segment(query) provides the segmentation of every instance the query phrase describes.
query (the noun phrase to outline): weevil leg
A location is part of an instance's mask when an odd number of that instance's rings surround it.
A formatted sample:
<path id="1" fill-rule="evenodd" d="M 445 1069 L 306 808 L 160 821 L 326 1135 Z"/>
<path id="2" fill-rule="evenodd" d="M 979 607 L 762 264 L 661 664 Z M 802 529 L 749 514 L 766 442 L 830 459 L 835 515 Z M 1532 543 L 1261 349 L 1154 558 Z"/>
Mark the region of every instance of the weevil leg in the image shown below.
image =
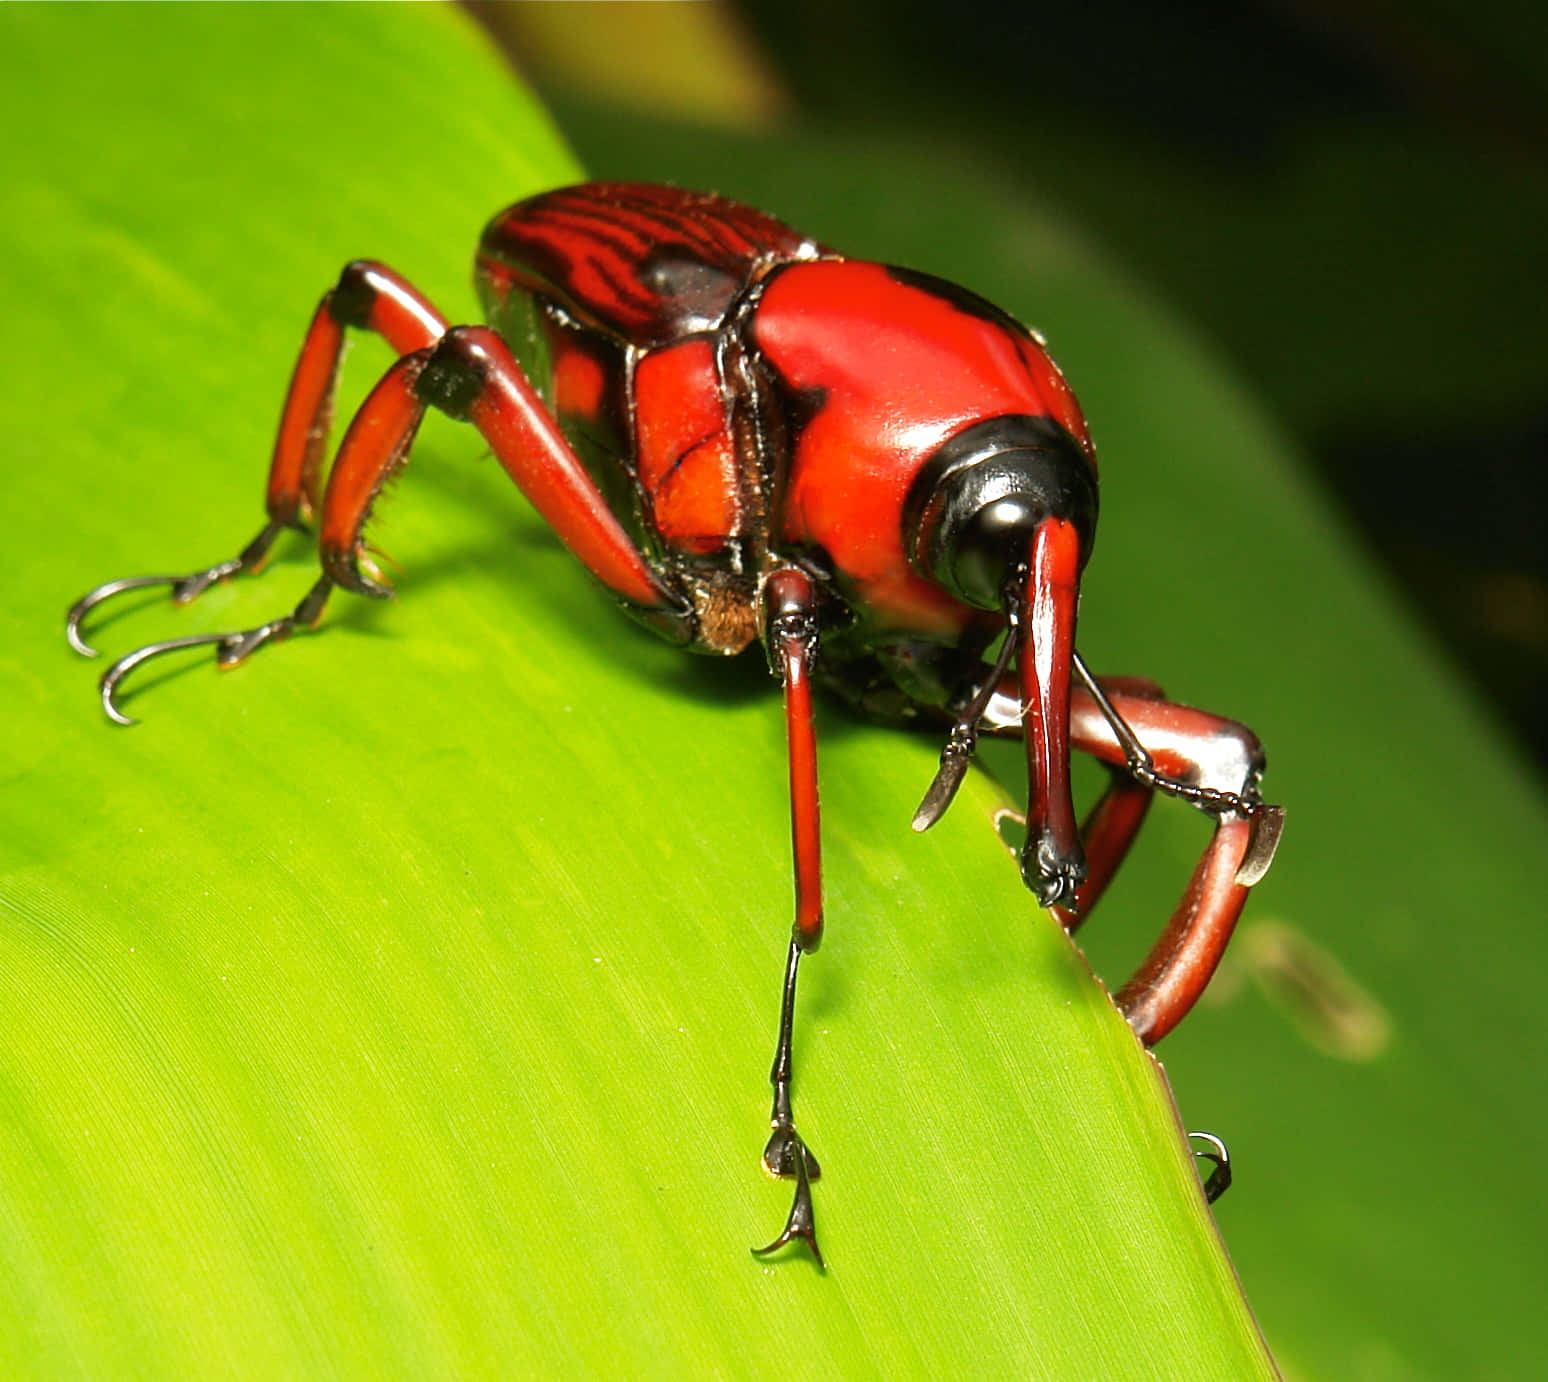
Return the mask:
<path id="1" fill-rule="evenodd" d="M 1240 724 L 1169 701 L 1156 683 L 1137 678 L 1094 678 L 1075 653 L 1071 668 L 1084 687 L 1071 698 L 1071 745 L 1108 765 L 1113 780 L 1081 827 L 1089 870 L 1070 905 L 1051 909 L 1072 933 L 1093 909 L 1132 845 L 1156 792 L 1181 797 L 1217 819 L 1214 833 L 1169 923 L 1136 973 L 1117 993 L 1114 1000 L 1144 1045 L 1153 1045 L 1174 1028 L 1198 1000 L 1223 955 L 1251 887 L 1260 880 L 1271 863 L 1283 821 L 1282 809 L 1262 803 L 1258 788 L 1265 760 L 1257 736 Z M 1233 1175 L 1225 1142 L 1209 1132 L 1188 1135 L 1209 1145 L 1196 1154 L 1213 1164 L 1203 1190 L 1211 1204 L 1227 1191 Z M 983 730 L 1001 735 L 1019 733 L 1019 690 L 1008 677 L 985 711 Z"/>
<path id="2" fill-rule="evenodd" d="M 471 422 L 487 441 L 498 462 L 571 552 L 643 620 L 678 642 L 692 642 L 696 622 L 688 599 L 662 579 L 625 529 L 500 335 L 485 326 L 458 326 L 445 333 L 407 383 L 417 404 L 433 406 L 455 419 Z M 374 455 L 341 451 L 330 476 L 321 525 L 323 567 L 342 587 L 367 593 L 385 592 L 358 570 L 364 530 L 374 499 L 404 457 L 378 446 Z"/>
<path id="3" fill-rule="evenodd" d="M 1132 759 L 1133 747 L 1111 722 L 1117 699 L 1125 702 L 1120 721 L 1135 738 L 1129 716 L 1143 724 L 1149 718 L 1180 719 L 1183 738 L 1202 746 L 1224 740 L 1236 750 L 1213 756 L 1215 764 L 1233 760 L 1241 767 L 1215 772 L 1210 789 L 1238 796 L 1250 818 L 1234 815 L 1229 826 L 1223 818 L 1172 920 L 1140 970 L 1117 995 L 1118 1006 L 1145 1044 L 1153 1044 L 1187 1014 L 1208 982 L 1231 935 L 1250 886 L 1260 878 L 1272 856 L 1272 839 L 1260 867 L 1250 864 L 1254 838 L 1272 833 L 1277 840 L 1279 808 L 1257 806 L 1257 784 L 1263 757 L 1251 733 L 1234 723 L 1169 705 L 1157 685 L 1136 679 L 1105 679 L 1098 688 L 1106 704 L 1077 702 L 1074 746 L 1109 757 L 1113 780 L 1084 826 L 1090 873 L 1072 909 L 1055 912 L 1072 933 L 1094 905 L 1121 863 L 1145 818 L 1156 788 L 1110 760 L 1111 751 L 1089 710 L 1093 704 L 1118 746 Z M 1189 1132 L 1189 1138 L 1207 1145 L 1194 1154 L 1212 1165 L 1203 1187 L 1207 1204 L 1217 1201 L 1232 1185 L 1232 1165 L 1224 1140 L 1209 1132 Z M 1234 841 L 1245 829 L 1248 841 L 1239 852 Z M 1257 812 L 1266 816 L 1263 830 L 1249 816 Z M 1148 718 L 1137 702 L 1146 702 L 1154 709 Z"/>
<path id="4" fill-rule="evenodd" d="M 358 573 L 359 528 L 363 525 L 371 503 L 392 473 L 404 463 L 427 406 L 414 389 L 433 352 L 426 347 L 403 356 L 389 368 L 356 413 L 340 445 L 323 510 L 322 562 L 325 572 L 291 614 L 245 630 L 169 640 L 139 648 L 111 666 L 101 681 L 102 702 L 109 717 L 121 724 L 134 723 L 116 706 L 115 693 L 126 675 L 149 660 L 200 643 L 214 643 L 219 666 L 232 667 L 265 645 L 282 640 L 299 628 L 315 625 L 334 586 L 340 584 L 355 592 L 384 598 L 390 590 Z M 360 512 L 347 565 L 329 548 L 330 522 L 336 508 L 332 496 L 341 482 L 358 485 L 362 474 L 369 478 L 369 490 L 359 502 Z"/>
<path id="5" fill-rule="evenodd" d="M 83 595 L 67 613 L 66 634 L 71 647 L 83 657 L 96 657 L 99 651 L 86 641 L 82 628 L 85 619 L 100 605 L 119 594 L 135 590 L 161 586 L 170 587 L 172 601 L 177 604 L 188 604 L 211 586 L 245 572 L 257 571 L 265 563 L 274 542 L 286 525 L 271 518 L 251 541 L 234 557 L 206 568 L 182 575 L 157 575 L 116 579 L 106 582 Z"/>
<path id="6" fill-rule="evenodd" d="M 1164 931 L 1131 979 L 1118 992 L 1115 1000 L 1142 1041 L 1151 1046 L 1172 1030 L 1197 1002 L 1224 953 L 1250 889 L 1266 872 L 1282 821 L 1282 810 L 1262 802 L 1258 787 L 1265 759 L 1256 735 L 1238 723 L 1149 695 L 1134 695 L 1119 683 L 1092 683 L 1092 690 L 1078 695 L 1072 709 L 1072 741 L 1076 747 L 1130 773 L 1143 786 L 1187 800 L 1216 819 L 1214 833 Z M 1131 738 L 1144 750 L 1148 772 L 1135 773 Z"/>
<path id="7" fill-rule="evenodd" d="M 807 1243 L 820 1267 L 824 1263 L 816 1237 L 810 1182 L 821 1176 L 820 1166 L 796 1129 L 792 1104 L 794 1015 L 798 970 L 802 955 L 818 949 L 823 931 L 819 807 L 811 671 L 818 643 L 817 596 L 812 579 L 795 567 L 773 571 L 764 585 L 768 653 L 783 683 L 789 757 L 790 793 L 795 892 L 795 917 L 784 977 L 776 1051 L 770 1073 L 773 1096 L 770 1118 L 771 1134 L 763 1154 L 763 1165 L 772 1174 L 796 1179 L 795 1197 L 783 1231 L 772 1243 L 752 1251 L 760 1256 L 799 1238 Z"/>
<path id="8" fill-rule="evenodd" d="M 1189 1140 L 1197 1140 L 1208 1144 L 1204 1150 L 1195 1150 L 1195 1156 L 1211 1163 L 1212 1168 L 1204 1183 L 1203 1188 L 1207 1203 L 1214 1203 L 1231 1187 L 1233 1176 L 1229 1151 L 1224 1141 L 1212 1133 L 1195 1131 L 1187 1134 Z"/>
<path id="9" fill-rule="evenodd" d="M 1170 1032 L 1195 1005 L 1218 965 L 1244 905 L 1249 888 L 1236 880 L 1251 842 L 1253 821 L 1239 817 L 1220 820 L 1172 917 L 1145 960 L 1114 999 L 1144 1045 L 1153 1045 Z"/>
<path id="10" fill-rule="evenodd" d="M 1216 819 L 1215 832 L 1164 932 L 1134 976 L 1117 992 L 1116 1001 L 1143 1042 L 1151 1046 L 1172 1030 L 1196 1002 L 1218 965 L 1251 887 L 1262 878 L 1272 859 L 1283 821 L 1282 809 L 1262 802 L 1258 788 L 1265 760 L 1257 737 L 1241 724 L 1161 698 L 1153 684 L 1125 679 L 1093 679 L 1077 657 L 1074 670 L 1085 686 L 1071 698 L 1071 745 L 1131 778 L 1135 787 L 1116 786 L 1086 824 L 1099 856 L 1097 890 L 1076 896 L 1079 915 L 1087 914 L 1144 820 L 1140 794 L 1160 793 L 1182 798 Z M 1017 691 L 1008 678 L 984 714 L 985 731 L 1013 735 L 1019 732 Z"/>
<path id="11" fill-rule="evenodd" d="M 291 614 L 250 629 L 165 640 L 136 650 L 114 664 L 102 681 L 103 706 L 112 719 L 129 724 L 114 698 L 125 676 L 150 659 L 193 646 L 214 645 L 225 667 L 319 619 L 332 587 L 383 597 L 391 591 L 365 557 L 364 531 L 374 503 L 386 482 L 402 467 L 427 406 L 477 425 L 504 468 L 575 554 L 646 621 L 681 642 L 693 641 L 694 614 L 688 601 L 659 578 L 617 519 L 504 343 L 494 332 L 482 327 L 449 328 L 441 313 L 413 286 L 384 265 L 358 260 L 348 266 L 315 311 L 287 391 L 266 490 L 267 523 L 237 558 L 183 577 L 137 577 L 105 583 L 76 603 L 67 618 L 67 635 L 79 652 L 95 655 L 82 633 L 82 621 L 105 600 L 126 591 L 167 583 L 184 603 L 217 581 L 260 567 L 279 533 L 319 513 L 322 578 Z M 385 339 L 400 355 L 355 414 L 338 451 L 323 498 L 318 493 L 332 421 L 338 367 L 346 328 L 364 329 Z"/>
<path id="12" fill-rule="evenodd" d="M 287 528 L 301 529 L 316 507 L 322 466 L 332 428 L 333 402 L 346 327 L 365 329 L 383 337 L 400 356 L 435 343 L 448 329 L 444 318 L 418 290 L 384 265 L 359 260 L 346 266 L 334 288 L 325 294 L 315 311 L 300 349 L 282 411 L 266 484 L 266 523 L 236 556 L 184 575 L 133 577 L 105 582 L 79 599 L 67 614 L 67 639 L 83 657 L 97 655 L 82 632 L 83 621 L 99 606 L 120 593 L 157 586 L 169 586 L 174 604 L 188 604 L 213 585 L 262 568 L 278 536 Z M 202 640 L 215 643 L 230 635 L 218 635 Z"/>
<path id="13" fill-rule="evenodd" d="M 122 657 L 109 667 L 100 680 L 99 689 L 103 709 L 109 719 L 125 727 L 139 723 L 123 711 L 117 700 L 118 687 L 130 672 L 150 659 L 193 647 L 215 645 L 218 665 L 223 668 L 235 666 L 266 644 L 283 640 L 297 629 L 314 627 L 320 618 L 333 584 L 326 575 L 318 580 L 292 613 L 247 630 L 186 636 L 146 645 Z"/>

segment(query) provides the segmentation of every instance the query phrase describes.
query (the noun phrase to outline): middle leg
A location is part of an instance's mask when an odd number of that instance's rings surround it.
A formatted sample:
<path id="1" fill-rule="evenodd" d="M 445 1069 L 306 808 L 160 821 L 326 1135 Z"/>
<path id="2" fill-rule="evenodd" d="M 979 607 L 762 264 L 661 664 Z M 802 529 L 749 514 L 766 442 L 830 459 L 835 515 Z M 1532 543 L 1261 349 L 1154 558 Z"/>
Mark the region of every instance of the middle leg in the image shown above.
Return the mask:
<path id="1" fill-rule="evenodd" d="M 772 1174 L 796 1179 L 794 1200 L 783 1231 L 768 1246 L 752 1249 L 756 1255 L 767 1254 L 797 1238 L 807 1242 L 820 1268 L 824 1264 L 816 1236 L 810 1184 L 821 1175 L 819 1164 L 796 1129 L 792 1104 L 794 1011 L 798 969 L 802 955 L 818 949 L 823 931 L 819 807 L 811 674 L 818 638 L 817 597 L 813 581 L 798 568 L 786 567 L 771 573 L 764 586 L 769 656 L 783 682 L 787 730 L 795 894 L 795 916 L 784 979 L 776 1050 L 770 1074 L 773 1096 L 770 1119 L 771 1134 L 763 1154 L 764 1167 Z"/>

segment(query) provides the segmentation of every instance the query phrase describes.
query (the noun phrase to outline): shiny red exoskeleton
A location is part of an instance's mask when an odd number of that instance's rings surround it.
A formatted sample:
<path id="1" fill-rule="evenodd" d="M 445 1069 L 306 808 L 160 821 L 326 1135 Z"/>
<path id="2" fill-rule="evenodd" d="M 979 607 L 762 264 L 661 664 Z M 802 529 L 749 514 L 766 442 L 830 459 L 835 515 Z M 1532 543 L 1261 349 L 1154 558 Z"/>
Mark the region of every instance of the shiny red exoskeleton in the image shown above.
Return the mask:
<path id="1" fill-rule="evenodd" d="M 121 591 L 166 582 L 179 602 L 262 563 L 280 532 L 318 518 L 322 575 L 293 613 L 254 629 L 170 639 L 122 657 L 101 680 L 106 713 L 126 724 L 115 695 L 123 676 L 150 656 L 207 643 L 226 666 L 318 619 L 334 586 L 373 597 L 389 593 L 366 556 L 363 535 L 377 493 L 403 463 L 428 406 L 475 424 L 512 478 L 576 556 L 640 619 L 678 644 L 729 655 L 760 641 L 785 693 L 794 853 L 795 920 L 782 991 L 767 1169 L 796 1181 L 795 1203 L 773 1248 L 800 1237 L 817 1253 L 810 1184 L 820 1174 L 792 1114 L 792 1036 L 798 963 L 823 933 L 813 683 L 824 685 L 871 713 L 950 726 L 940 770 L 913 819 L 924 830 L 950 803 L 981 731 L 1024 738 L 1029 776 L 1024 881 L 1070 931 L 1091 910 L 1125 854 L 1156 791 L 1185 799 L 1217 819 L 1213 836 L 1161 939 L 1116 1000 L 1142 1041 L 1154 1043 L 1187 1013 L 1213 974 L 1247 895 L 1271 861 L 1282 813 L 1260 801 L 1261 749 L 1245 727 L 1171 702 L 1149 681 L 1093 678 L 1074 647 L 1078 581 L 1092 544 L 1098 508 L 1095 454 L 1076 400 L 1039 340 L 1001 311 L 962 289 L 927 275 L 844 258 L 765 215 L 721 198 L 646 185 L 590 184 L 516 203 L 487 226 L 476 259 L 476 285 L 491 326 L 453 326 L 410 283 L 379 263 L 352 262 L 314 313 L 286 399 L 268 482 L 266 525 L 237 557 L 182 577 L 136 577 L 99 586 L 70 611 L 70 641 L 87 654 L 80 623 L 99 602 Z M 347 327 L 379 334 L 399 356 L 354 416 L 320 494 L 338 364 Z M 1068 779 L 1072 747 L 1109 764 L 1113 781 L 1078 827 Z M 1216 1140 L 1209 1196 L 1225 1188 L 1224 1150 Z"/>

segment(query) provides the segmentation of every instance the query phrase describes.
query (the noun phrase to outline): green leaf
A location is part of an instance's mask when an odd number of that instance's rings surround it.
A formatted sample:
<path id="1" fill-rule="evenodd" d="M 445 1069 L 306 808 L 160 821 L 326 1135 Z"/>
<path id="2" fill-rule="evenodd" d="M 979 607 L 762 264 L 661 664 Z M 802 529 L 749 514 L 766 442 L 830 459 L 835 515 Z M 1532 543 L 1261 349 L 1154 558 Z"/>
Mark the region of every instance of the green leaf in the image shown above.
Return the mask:
<path id="1" fill-rule="evenodd" d="M 0 674 L 8 706 L 0 819 L 0 1364 L 9 1376 L 940 1375 L 1245 1378 L 1273 1373 L 1207 1211 L 1164 1082 L 1052 920 L 1029 904 L 993 828 L 1000 793 L 978 776 L 940 828 L 918 839 L 906 821 L 933 768 L 934 745 L 825 711 L 823 764 L 831 938 L 802 980 L 798 1104 L 826 1173 L 816 1195 L 830 1271 L 746 1254 L 780 1224 L 790 1192 L 756 1172 L 789 903 L 784 753 L 776 698 L 761 667 L 687 660 L 622 621 L 462 428 L 431 422 L 376 533 L 404 563 L 392 607 L 337 600 L 322 628 L 223 676 L 196 655 L 130 685 L 136 730 L 109 728 L 59 633 L 68 601 L 106 576 L 188 568 L 228 555 L 256 529 L 268 433 L 309 309 L 346 259 L 367 253 L 403 268 L 454 317 L 471 311 L 465 277 L 477 226 L 502 203 L 578 174 L 560 142 L 454 9 L 235 7 L 158 9 L 7 7 L 0 20 L 12 64 L 6 165 L 8 569 Z M 288 609 L 310 583 L 313 558 L 298 540 L 265 572 L 177 610 L 152 594 L 92 623 L 92 641 L 114 654 L 163 636 L 248 625 Z M 1190 819 L 1161 842 L 1129 903 L 1153 930 L 1201 843 Z M 373 342 L 354 352 L 344 396 L 357 398 L 386 357 Z M 1252 691 L 1245 673 L 1209 694 Z"/>

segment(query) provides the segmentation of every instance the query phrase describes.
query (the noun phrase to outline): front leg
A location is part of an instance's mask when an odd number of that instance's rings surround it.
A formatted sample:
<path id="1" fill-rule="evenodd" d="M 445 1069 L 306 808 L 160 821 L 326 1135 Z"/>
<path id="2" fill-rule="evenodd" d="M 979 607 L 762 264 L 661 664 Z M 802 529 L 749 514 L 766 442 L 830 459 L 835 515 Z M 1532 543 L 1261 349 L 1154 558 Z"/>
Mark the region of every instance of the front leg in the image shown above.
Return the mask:
<path id="1" fill-rule="evenodd" d="M 818 949 L 823 931 L 819 805 L 811 675 L 818 640 L 817 595 L 813 581 L 798 568 L 788 567 L 775 570 L 765 582 L 764 598 L 768 621 L 766 639 L 770 658 L 783 683 L 788 746 L 795 895 L 795 918 L 784 977 L 776 1051 L 770 1073 L 773 1097 L 770 1119 L 771 1134 L 763 1154 L 764 1167 L 772 1174 L 796 1179 L 796 1192 L 785 1227 L 776 1239 L 753 1252 L 762 1256 L 798 1238 L 807 1242 L 820 1268 L 824 1263 L 816 1238 L 810 1183 L 822 1174 L 817 1161 L 796 1130 L 792 1104 L 794 1011 L 798 970 L 801 955 Z"/>

